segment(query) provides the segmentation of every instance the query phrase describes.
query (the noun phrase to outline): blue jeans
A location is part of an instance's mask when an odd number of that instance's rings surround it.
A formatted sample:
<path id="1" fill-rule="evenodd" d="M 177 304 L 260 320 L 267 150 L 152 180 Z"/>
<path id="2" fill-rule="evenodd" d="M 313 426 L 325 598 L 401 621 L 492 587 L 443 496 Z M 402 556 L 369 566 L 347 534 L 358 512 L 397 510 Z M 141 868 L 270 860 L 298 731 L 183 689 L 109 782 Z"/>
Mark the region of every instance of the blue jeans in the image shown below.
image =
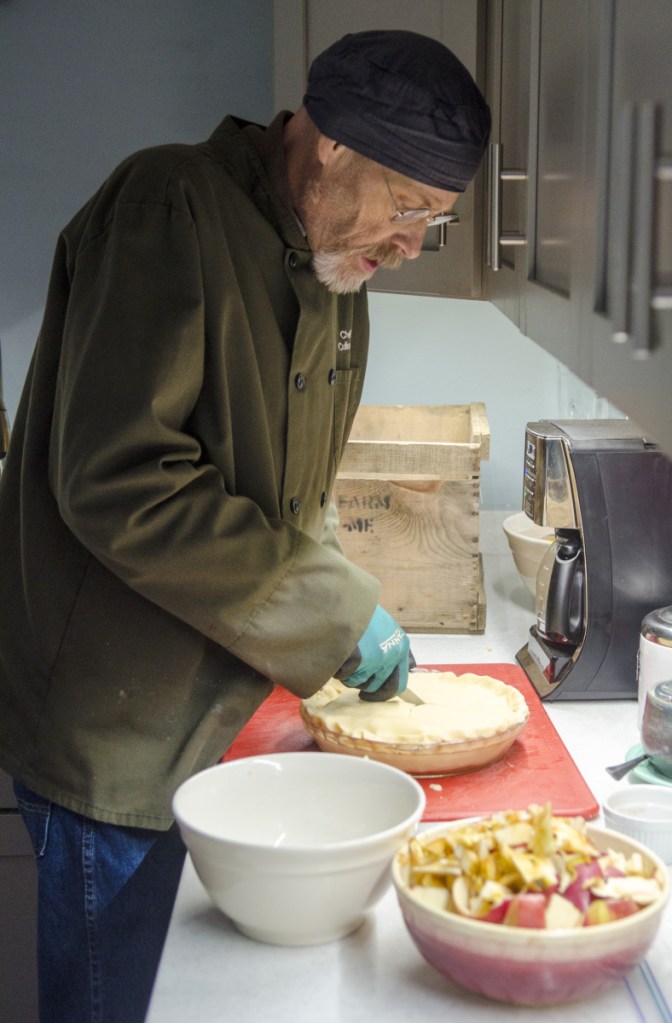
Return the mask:
<path id="1" fill-rule="evenodd" d="M 124 827 L 94 821 L 53 804 L 15 781 L 16 798 L 34 848 L 38 871 L 38 962 L 40 1023 L 142 1023 L 145 1017 L 185 857 L 185 849 L 175 824 L 168 832 Z"/>

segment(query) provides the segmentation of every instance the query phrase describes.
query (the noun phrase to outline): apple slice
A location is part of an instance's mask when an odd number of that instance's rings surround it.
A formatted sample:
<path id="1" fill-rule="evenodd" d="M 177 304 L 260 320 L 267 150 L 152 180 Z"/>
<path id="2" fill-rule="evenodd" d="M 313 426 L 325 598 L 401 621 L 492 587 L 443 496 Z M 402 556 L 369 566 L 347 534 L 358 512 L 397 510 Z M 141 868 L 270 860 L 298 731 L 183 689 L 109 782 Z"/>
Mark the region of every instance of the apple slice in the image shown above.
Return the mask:
<path id="1" fill-rule="evenodd" d="M 500 903 L 491 907 L 486 913 L 477 918 L 485 922 L 499 924 L 503 923 L 507 912 L 511 902 L 511 899 L 506 899 Z"/>
<path id="2" fill-rule="evenodd" d="M 588 907 L 584 916 L 584 926 L 591 926 L 606 923 L 631 915 L 639 911 L 639 906 L 633 899 L 625 897 L 624 898 L 604 899 L 596 898 Z"/>
<path id="3" fill-rule="evenodd" d="M 575 878 L 562 893 L 565 899 L 574 904 L 579 911 L 585 912 L 592 899 L 590 888 L 591 884 L 603 877 L 599 862 L 594 860 L 587 863 L 582 863 L 577 866 Z"/>
<path id="4" fill-rule="evenodd" d="M 582 926 L 584 921 L 584 913 L 573 903 L 561 895 L 553 893 L 548 902 L 545 913 L 545 925 L 547 929 L 573 928 Z"/>
<path id="5" fill-rule="evenodd" d="M 451 890 L 451 894 L 453 905 L 458 914 L 465 916 L 473 916 L 469 902 L 469 890 L 467 882 L 464 876 L 460 876 L 455 879 Z"/>
<path id="6" fill-rule="evenodd" d="M 542 929 L 546 927 L 546 907 L 547 903 L 546 896 L 542 893 L 521 893 L 513 896 L 505 914 L 503 921 L 504 925 L 537 929 Z"/>

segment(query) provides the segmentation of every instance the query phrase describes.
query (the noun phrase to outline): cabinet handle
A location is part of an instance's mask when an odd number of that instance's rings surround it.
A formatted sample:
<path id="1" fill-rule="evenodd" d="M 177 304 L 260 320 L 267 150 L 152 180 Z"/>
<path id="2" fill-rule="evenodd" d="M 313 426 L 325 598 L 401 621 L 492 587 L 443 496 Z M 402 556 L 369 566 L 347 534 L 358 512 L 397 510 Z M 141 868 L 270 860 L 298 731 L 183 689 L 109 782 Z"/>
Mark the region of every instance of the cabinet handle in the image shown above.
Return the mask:
<path id="1" fill-rule="evenodd" d="M 634 155 L 635 112 L 633 104 L 626 104 L 621 111 L 618 151 L 616 155 L 614 172 L 616 176 L 614 191 L 615 207 L 611 217 L 609 268 L 609 287 L 612 339 L 618 343 L 626 343 L 629 338 L 630 306 L 630 272 L 629 268 L 632 227 L 633 171 Z"/>
<path id="2" fill-rule="evenodd" d="M 655 190 L 657 181 L 672 180 L 672 158 L 657 158 L 658 120 L 658 105 L 651 100 L 636 105 L 628 103 L 623 109 L 621 117 L 621 149 L 617 159 L 620 176 L 616 193 L 616 212 L 610 256 L 611 276 L 610 310 L 612 317 L 612 337 L 617 343 L 630 342 L 632 358 L 641 360 L 649 357 L 653 350 L 652 325 L 652 310 L 672 310 L 672 287 L 655 286 L 654 248 L 656 224 Z"/>
<path id="3" fill-rule="evenodd" d="M 672 310 L 672 286 L 666 286 L 660 285 L 654 287 L 652 298 L 652 308 L 656 310 L 661 310 L 668 311 Z M 656 170 L 656 177 L 659 182 L 672 182 L 672 156 L 658 158 Z"/>
<path id="4" fill-rule="evenodd" d="M 649 357 L 651 350 L 651 316 L 653 292 L 653 252 L 655 221 L 654 215 L 656 174 L 656 106 L 651 102 L 640 103 L 637 117 L 636 132 L 634 228 L 631 285 L 632 303 L 632 330 L 631 334 L 632 356 L 639 359 Z"/>
<path id="5" fill-rule="evenodd" d="M 422 247 L 422 251 L 437 252 L 444 248 L 447 243 L 447 235 L 448 223 L 443 223 L 428 229 Z M 459 218 L 450 222 L 451 226 L 459 222 Z"/>
<path id="6" fill-rule="evenodd" d="M 506 181 L 528 181 L 528 176 L 525 170 L 502 169 L 502 143 L 489 143 L 487 161 L 488 193 L 487 250 L 487 263 L 491 270 L 498 272 L 501 268 L 500 247 L 505 246 L 523 246 L 527 244 L 527 238 L 523 235 L 501 232 L 501 182 Z"/>

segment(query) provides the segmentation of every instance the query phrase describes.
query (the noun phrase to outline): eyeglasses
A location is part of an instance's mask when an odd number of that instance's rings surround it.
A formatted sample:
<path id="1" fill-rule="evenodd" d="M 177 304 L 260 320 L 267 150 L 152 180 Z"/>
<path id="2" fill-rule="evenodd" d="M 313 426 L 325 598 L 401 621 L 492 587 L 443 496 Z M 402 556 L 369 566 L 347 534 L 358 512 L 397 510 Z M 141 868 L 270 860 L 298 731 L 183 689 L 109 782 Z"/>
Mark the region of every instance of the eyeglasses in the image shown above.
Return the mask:
<path id="1" fill-rule="evenodd" d="M 393 193 L 385 170 L 382 171 L 388 192 L 396 211 L 394 215 L 391 219 L 393 222 L 412 223 L 425 219 L 427 222 L 426 226 L 431 227 L 446 224 L 454 224 L 459 223 L 459 215 L 454 213 L 443 213 L 433 216 L 428 208 L 411 209 L 403 211 L 399 209 Z"/>

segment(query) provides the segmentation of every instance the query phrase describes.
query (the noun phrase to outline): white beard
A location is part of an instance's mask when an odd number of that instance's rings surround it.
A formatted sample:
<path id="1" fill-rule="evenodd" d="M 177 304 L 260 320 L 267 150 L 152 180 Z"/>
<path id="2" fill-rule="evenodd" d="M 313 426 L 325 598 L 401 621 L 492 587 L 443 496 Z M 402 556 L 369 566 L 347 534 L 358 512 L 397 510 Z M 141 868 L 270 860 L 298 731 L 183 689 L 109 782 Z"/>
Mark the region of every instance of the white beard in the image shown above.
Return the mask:
<path id="1" fill-rule="evenodd" d="M 313 256 L 313 269 L 318 280 L 326 286 L 330 292 L 337 294 L 348 294 L 358 292 L 369 276 L 362 274 L 361 270 L 355 268 L 350 265 L 348 254 L 320 251 L 316 251 Z"/>

